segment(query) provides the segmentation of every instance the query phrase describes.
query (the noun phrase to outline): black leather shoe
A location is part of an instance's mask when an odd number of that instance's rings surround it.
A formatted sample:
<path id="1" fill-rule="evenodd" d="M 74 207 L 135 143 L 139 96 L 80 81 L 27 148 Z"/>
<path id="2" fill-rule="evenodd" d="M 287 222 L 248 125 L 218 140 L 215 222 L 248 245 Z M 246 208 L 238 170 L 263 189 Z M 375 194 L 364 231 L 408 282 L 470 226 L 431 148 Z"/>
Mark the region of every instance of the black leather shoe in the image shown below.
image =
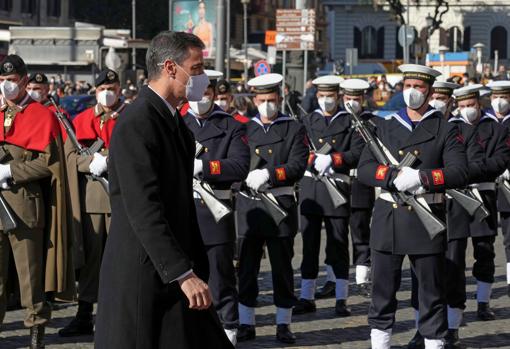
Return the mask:
<path id="1" fill-rule="evenodd" d="M 316 312 L 316 306 L 315 301 L 311 300 L 304 299 L 300 299 L 296 305 L 294 306 L 293 311 L 292 310 L 293 315 L 299 315 L 309 313 Z"/>
<path id="2" fill-rule="evenodd" d="M 77 314 L 73 320 L 65 327 L 58 332 L 59 336 L 64 337 L 85 336 L 89 336 L 94 334 L 93 327 L 93 318 L 92 314 L 93 310 L 93 305 L 94 304 L 82 301 L 79 301 L 78 309 Z"/>
<path id="3" fill-rule="evenodd" d="M 357 291 L 358 295 L 359 295 L 366 298 L 370 298 L 371 296 L 371 284 L 369 283 L 364 283 L 357 285 Z"/>
<path id="4" fill-rule="evenodd" d="M 417 331 L 414 336 L 410 341 L 407 346 L 407 349 L 424 349 L 425 347 L 424 339 L 422 335 Z"/>
<path id="5" fill-rule="evenodd" d="M 346 300 L 337 300 L 336 303 L 335 307 L 335 311 L 336 315 L 342 317 L 346 317 L 351 315 L 351 311 L 350 310 L 347 306 L 346 304 Z"/>
<path id="6" fill-rule="evenodd" d="M 290 330 L 290 329 L 289 325 L 285 324 L 278 324 L 277 327 L 276 337 L 278 341 L 288 344 L 292 344 L 296 342 L 296 337 Z"/>
<path id="7" fill-rule="evenodd" d="M 462 349 L 458 333 L 458 330 L 453 329 L 449 329 L 447 334 L 445 337 L 445 349 Z"/>
<path id="8" fill-rule="evenodd" d="M 30 345 L 30 349 L 44 349 L 45 347 L 44 343 L 43 343 L 45 331 L 45 327 L 42 325 L 36 325 L 30 328 L 30 334 L 31 340 Z"/>
<path id="9" fill-rule="evenodd" d="M 255 327 L 256 326 L 252 325 L 241 324 L 238 329 L 237 336 L 237 342 L 241 342 L 255 339 L 256 335 Z"/>
<path id="10" fill-rule="evenodd" d="M 329 298 L 335 296 L 335 293 L 336 283 L 328 280 L 318 292 L 316 292 L 315 297 L 316 299 Z"/>
<path id="11" fill-rule="evenodd" d="M 483 321 L 489 321 L 494 320 L 496 319 L 495 314 L 490 307 L 488 303 L 483 302 L 479 302 L 478 305 L 477 315 L 478 319 L 482 320 Z"/>

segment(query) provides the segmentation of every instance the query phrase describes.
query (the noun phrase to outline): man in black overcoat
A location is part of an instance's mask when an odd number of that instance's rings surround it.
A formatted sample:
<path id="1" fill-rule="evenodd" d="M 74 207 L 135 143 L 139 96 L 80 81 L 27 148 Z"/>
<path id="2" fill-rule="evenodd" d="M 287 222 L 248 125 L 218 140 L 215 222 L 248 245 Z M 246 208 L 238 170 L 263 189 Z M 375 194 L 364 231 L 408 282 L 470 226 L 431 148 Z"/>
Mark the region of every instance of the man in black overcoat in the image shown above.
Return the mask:
<path id="1" fill-rule="evenodd" d="M 180 349 L 195 348 L 232 348 L 211 305 L 211 297 L 207 284 L 203 281 L 208 279 L 208 263 L 197 222 L 192 187 L 195 144 L 193 136 L 175 110 L 185 100 L 200 101 L 209 82 L 203 70 L 202 41 L 192 34 L 171 32 L 162 32 L 153 39 L 147 53 L 147 65 L 149 76 L 149 85 L 142 88 L 138 97 L 126 110 L 116 126 L 111 140 L 109 162 L 110 195 L 112 211 L 111 227 L 101 267 L 95 343 L 97 349 L 164 348 Z"/>

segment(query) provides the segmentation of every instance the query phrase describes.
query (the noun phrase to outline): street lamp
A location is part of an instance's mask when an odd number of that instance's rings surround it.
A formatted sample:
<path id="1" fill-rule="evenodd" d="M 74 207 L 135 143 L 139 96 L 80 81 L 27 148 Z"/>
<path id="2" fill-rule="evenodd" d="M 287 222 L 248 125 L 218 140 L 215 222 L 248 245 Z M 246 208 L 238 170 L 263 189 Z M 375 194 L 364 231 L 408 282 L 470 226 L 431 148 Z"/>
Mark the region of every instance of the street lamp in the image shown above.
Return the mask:
<path id="1" fill-rule="evenodd" d="M 434 19 L 435 18 L 431 17 L 430 12 L 425 19 L 427 30 L 427 41 L 426 39 L 427 48 L 426 52 L 427 54 L 430 50 L 430 39 L 431 37 L 434 24 Z"/>
<path id="2" fill-rule="evenodd" d="M 241 2 L 243 6 L 243 10 L 244 14 L 243 13 L 244 31 L 244 69 L 245 87 L 248 80 L 248 17 L 247 10 L 250 0 L 241 0 Z"/>
<path id="3" fill-rule="evenodd" d="M 441 63 L 441 73 L 443 78 L 443 82 L 447 80 L 447 77 L 445 73 L 445 53 L 449 51 L 449 47 L 443 45 L 438 48 L 440 61 Z"/>
<path id="4" fill-rule="evenodd" d="M 473 46 L 473 47 L 476 51 L 477 64 L 476 65 L 476 71 L 481 74 L 483 72 L 482 59 L 482 54 L 483 48 L 486 46 L 482 43 L 478 43 Z"/>

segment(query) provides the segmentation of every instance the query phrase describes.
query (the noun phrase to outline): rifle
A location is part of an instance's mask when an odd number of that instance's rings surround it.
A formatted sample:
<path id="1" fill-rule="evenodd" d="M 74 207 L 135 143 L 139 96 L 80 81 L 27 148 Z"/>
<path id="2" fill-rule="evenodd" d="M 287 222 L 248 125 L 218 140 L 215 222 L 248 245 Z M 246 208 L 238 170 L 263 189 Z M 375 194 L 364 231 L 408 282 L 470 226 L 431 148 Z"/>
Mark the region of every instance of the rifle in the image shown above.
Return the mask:
<path id="1" fill-rule="evenodd" d="M 17 223 L 11 210 L 9 206 L 2 195 L 0 193 L 0 220 L 2 223 L 3 228 L 3 232 L 6 234 L 13 230 L 17 228 Z M 0 149 L 0 163 L 6 158 L 8 154 L 6 150 L 2 146 Z"/>
<path id="2" fill-rule="evenodd" d="M 288 215 L 288 214 L 278 203 L 276 199 L 273 194 L 268 191 L 266 187 L 264 189 L 256 191 L 249 189 L 251 196 L 258 198 L 263 204 L 269 214 L 278 226 Z M 250 169 L 255 169 L 260 165 L 261 159 L 258 155 L 254 155 L 251 160 Z"/>
<path id="3" fill-rule="evenodd" d="M 508 202 L 510 203 L 510 183 L 506 180 L 503 179 L 501 175 L 497 180 L 498 188 L 498 189 L 502 191 L 503 195 Z"/>
<path id="4" fill-rule="evenodd" d="M 459 190 L 451 189 L 447 189 L 446 193 L 468 212 L 469 215 L 475 217 L 478 221 L 482 221 L 485 218 L 489 216 L 489 212 L 485 207 L 482 201 L 479 200 L 474 192 L 474 189 L 469 190 L 465 193 Z"/>
<path id="5" fill-rule="evenodd" d="M 200 195 L 204 203 L 207 207 L 213 216 L 216 223 L 217 223 L 226 216 L 232 213 L 232 210 L 219 199 L 215 196 L 213 191 L 209 184 L 197 178 L 193 178 L 193 190 Z M 200 155 L 204 148 L 203 145 L 196 141 L 195 158 L 196 158 Z"/>
<path id="6" fill-rule="evenodd" d="M 103 147 L 104 142 L 99 138 L 93 143 L 91 147 L 85 147 L 81 145 L 77 138 L 73 128 L 70 123 L 66 116 L 61 112 L 53 96 L 47 96 L 55 109 L 57 118 L 64 128 L 67 135 L 76 149 L 80 155 L 90 156 L 99 151 Z M 88 174 L 86 177 L 99 182 L 107 194 L 109 194 L 109 185 L 108 181 L 105 177 L 101 176 L 97 176 L 93 174 Z"/>
<path id="7" fill-rule="evenodd" d="M 318 181 L 322 182 L 325 186 L 329 196 L 333 204 L 334 208 L 337 208 L 347 203 L 348 201 L 347 199 L 337 187 L 334 179 L 326 175 L 313 175 L 313 178 Z M 324 144 L 318 151 L 310 138 L 310 143 L 315 153 L 319 154 L 328 155 L 333 148 L 329 143 Z"/>
<path id="8" fill-rule="evenodd" d="M 360 118 L 352 109 L 348 104 L 344 106 L 349 113 L 353 121 L 353 125 L 357 130 L 365 141 L 371 151 L 378 162 L 386 166 L 396 166 L 397 170 L 403 167 L 409 167 L 413 165 L 417 158 L 414 154 L 407 153 L 403 160 L 398 164 L 394 162 L 392 158 L 388 156 L 382 143 L 364 124 Z M 402 192 L 392 193 L 391 194 L 396 202 L 403 202 L 413 208 L 428 234 L 431 240 L 435 238 L 440 233 L 446 230 L 445 224 L 435 216 L 423 198 L 417 197 Z"/>

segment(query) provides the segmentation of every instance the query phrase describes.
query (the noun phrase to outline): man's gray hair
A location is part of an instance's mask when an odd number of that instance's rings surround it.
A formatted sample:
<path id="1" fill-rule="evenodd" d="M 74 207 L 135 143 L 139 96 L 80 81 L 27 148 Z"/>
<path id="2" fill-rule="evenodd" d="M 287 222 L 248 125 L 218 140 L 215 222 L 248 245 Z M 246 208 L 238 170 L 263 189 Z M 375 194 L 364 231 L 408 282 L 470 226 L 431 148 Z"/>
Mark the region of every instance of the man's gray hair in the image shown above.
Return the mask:
<path id="1" fill-rule="evenodd" d="M 204 49 L 205 47 L 204 43 L 194 34 L 182 32 L 163 31 L 153 38 L 147 51 L 146 58 L 146 64 L 148 72 L 148 79 L 151 80 L 157 78 L 160 74 L 162 68 L 161 65 L 166 60 L 171 60 L 180 65 L 189 55 L 189 48 L 197 48 Z"/>

